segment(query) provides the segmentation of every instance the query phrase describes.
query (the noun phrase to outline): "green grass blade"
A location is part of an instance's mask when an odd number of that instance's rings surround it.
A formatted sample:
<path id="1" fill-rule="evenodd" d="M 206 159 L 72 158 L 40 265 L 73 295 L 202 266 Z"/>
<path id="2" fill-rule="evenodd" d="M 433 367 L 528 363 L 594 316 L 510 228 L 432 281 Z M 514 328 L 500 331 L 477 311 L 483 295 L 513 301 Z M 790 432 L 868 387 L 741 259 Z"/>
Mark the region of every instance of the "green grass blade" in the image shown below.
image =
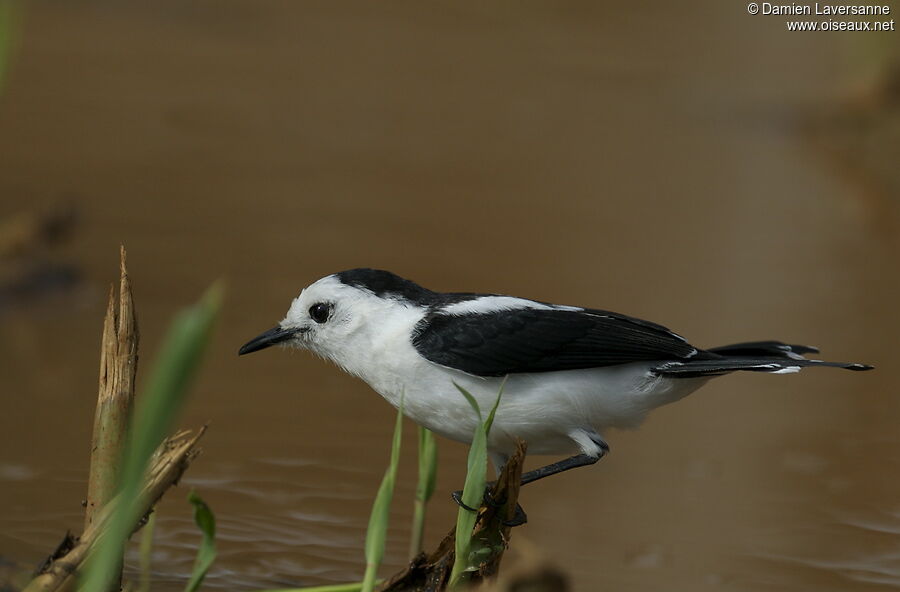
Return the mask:
<path id="1" fill-rule="evenodd" d="M 148 461 L 155 450 L 170 430 L 185 398 L 188 386 L 198 367 L 211 335 L 212 328 L 221 308 L 222 294 L 221 286 L 215 285 L 208 290 L 199 303 L 181 312 L 171 324 L 143 394 L 139 399 L 130 440 L 126 452 L 118 500 L 106 531 L 89 562 L 79 589 L 89 592 L 103 591 L 116 578 L 126 542 L 139 517 L 139 495 Z"/>
<path id="2" fill-rule="evenodd" d="M 496 412 L 499 406 L 500 400 L 502 396 L 508 376 L 503 379 L 500 385 L 497 396 L 487 418 L 484 423 L 485 436 L 489 435 L 492 426 L 495 418 Z"/>
<path id="3" fill-rule="evenodd" d="M 423 551 L 423 540 L 424 536 L 426 505 L 432 496 L 436 487 L 437 465 L 437 444 L 434 434 L 425 428 L 420 426 L 418 430 L 418 480 L 414 505 L 414 511 L 409 554 L 411 559 Z"/>
<path id="4" fill-rule="evenodd" d="M 482 501 L 486 479 L 485 474 L 487 458 L 486 434 L 480 410 L 474 398 L 470 398 L 470 402 L 478 412 L 479 423 L 475 430 L 467 459 L 467 473 L 462 496 L 463 503 L 470 507 L 475 508 L 479 507 Z M 461 511 L 459 515 L 472 516 L 472 525 L 474 525 L 474 514 L 467 511 Z M 467 532 L 472 529 L 468 528 L 456 532 Z"/>
<path id="5" fill-rule="evenodd" d="M 419 439 L 419 461 L 418 465 L 419 473 L 419 479 L 416 491 L 416 498 L 426 502 L 430 500 L 436 488 L 437 466 L 437 446 L 436 439 L 433 433 L 424 427 L 419 427 L 418 431 Z"/>
<path id="6" fill-rule="evenodd" d="M 377 571 L 383 558 L 389 519 L 389 511 L 395 485 L 402 435 L 402 417 L 403 402 L 401 397 L 401 404 L 398 410 L 391 450 L 390 463 L 383 478 L 374 502 L 366 535 L 365 546 L 366 568 L 361 590 L 365 592 L 371 592 L 376 584 Z"/>
<path id="7" fill-rule="evenodd" d="M 479 425 L 483 420 L 481 410 L 475 398 L 465 389 L 458 384 L 454 382 L 453 384 L 458 391 L 464 396 L 477 415 Z"/>
<path id="8" fill-rule="evenodd" d="M 152 372 L 143 397 L 139 399 L 137 421 L 133 433 L 133 456 L 144 461 L 142 467 L 130 461 L 131 476 L 139 481 L 147 460 L 170 431 L 185 399 L 186 391 L 204 353 L 211 334 L 213 324 L 221 307 L 222 287 L 217 284 L 209 289 L 198 304 L 180 313 L 173 322 Z"/>
<path id="9" fill-rule="evenodd" d="M 481 505 L 486 481 L 485 472 L 487 458 L 485 441 L 483 436 L 483 432 L 479 427 L 469 450 L 468 463 L 469 467 L 462 495 L 463 503 L 472 508 L 477 508 Z M 471 535 L 477 518 L 477 514 L 461 507 L 458 512 L 456 528 L 455 553 L 455 559 L 450 579 L 451 588 L 455 588 L 462 580 L 468 566 L 468 559 L 471 546 Z"/>
<path id="10" fill-rule="evenodd" d="M 461 499 L 465 505 L 474 508 L 480 507 L 486 484 L 487 454 L 487 440 L 503 390 L 503 382 L 487 419 L 482 420 L 482 414 L 475 398 L 459 385 L 454 385 L 466 398 L 479 418 L 479 425 L 475 430 L 467 461 L 467 474 Z M 450 587 L 454 588 L 460 585 L 477 565 L 473 566 L 471 560 L 471 536 L 477 517 L 476 513 L 462 508 L 458 511 L 455 546 L 455 559 L 450 578 Z"/>
<path id="11" fill-rule="evenodd" d="M 203 538 L 196 558 L 190 580 L 185 588 L 185 592 L 194 592 L 198 590 L 205 576 L 217 555 L 215 541 L 215 517 L 208 505 L 192 490 L 187 498 L 194 507 L 194 519 L 203 534 Z"/>
<path id="12" fill-rule="evenodd" d="M 153 537 L 155 528 L 156 512 L 152 512 L 142 530 L 139 553 L 140 573 L 138 592 L 149 592 L 150 589 Z"/>

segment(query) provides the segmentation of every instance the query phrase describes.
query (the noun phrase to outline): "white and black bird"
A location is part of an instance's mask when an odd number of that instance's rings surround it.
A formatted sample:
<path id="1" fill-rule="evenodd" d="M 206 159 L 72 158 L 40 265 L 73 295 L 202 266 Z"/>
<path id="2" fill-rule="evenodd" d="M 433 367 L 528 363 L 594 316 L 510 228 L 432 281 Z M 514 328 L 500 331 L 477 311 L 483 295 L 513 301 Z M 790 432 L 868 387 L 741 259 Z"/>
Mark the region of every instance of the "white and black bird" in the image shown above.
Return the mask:
<path id="1" fill-rule="evenodd" d="M 735 344 L 703 350 L 661 325 L 609 311 L 551 304 L 522 298 L 491 294 L 433 292 L 385 270 L 355 269 L 326 276 L 302 290 L 279 325 L 245 344 L 238 353 L 245 355 L 280 343 L 310 350 L 365 381 L 396 408 L 403 398 L 403 412 L 416 423 L 452 440 L 470 443 L 478 420 L 454 383 L 470 391 L 483 410 L 492 407 L 504 379 L 504 390 L 488 440 L 489 453 L 498 472 L 514 449 L 516 437 L 527 441 L 529 453 L 573 456 L 524 474 L 523 484 L 575 467 L 593 464 L 609 450 L 602 434 L 609 428 L 636 428 L 652 409 L 685 397 L 712 378 L 737 371 L 785 374 L 816 365 L 866 371 L 872 366 L 806 359 L 803 355 L 818 352 L 812 347 L 768 341 Z"/>

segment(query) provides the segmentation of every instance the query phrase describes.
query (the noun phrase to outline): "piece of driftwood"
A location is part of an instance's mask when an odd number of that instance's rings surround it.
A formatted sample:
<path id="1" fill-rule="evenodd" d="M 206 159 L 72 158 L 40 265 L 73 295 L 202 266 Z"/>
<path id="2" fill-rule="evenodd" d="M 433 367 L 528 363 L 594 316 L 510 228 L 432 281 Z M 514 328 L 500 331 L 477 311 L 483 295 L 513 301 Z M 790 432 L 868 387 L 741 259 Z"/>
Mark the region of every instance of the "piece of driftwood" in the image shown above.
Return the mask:
<path id="1" fill-rule="evenodd" d="M 150 466 L 140 499 L 141 516 L 144 516 L 150 512 L 169 487 L 177 483 L 188 466 L 201 451 L 195 446 L 207 429 L 205 425 L 193 435 L 190 431 L 184 431 L 169 438 L 161 444 L 151 461 Z M 23 592 L 60 592 L 74 589 L 76 574 L 97 544 L 105 531 L 112 510 L 119 500 L 115 498 L 96 514 L 92 523 L 77 540 L 72 548 L 64 555 L 53 560 L 29 584 Z M 135 531 L 142 525 L 143 521 L 135 526 Z"/>
<path id="2" fill-rule="evenodd" d="M 479 566 L 469 581 L 473 585 L 497 574 L 504 553 L 508 545 L 511 528 L 508 524 L 515 519 L 523 464 L 527 445 L 521 439 L 517 444 L 517 450 L 506 465 L 491 490 L 490 495 L 494 505 L 484 505 L 480 508 L 473 534 L 472 552 L 480 557 Z M 382 583 L 377 590 L 381 592 L 439 592 L 447 589 L 454 560 L 455 538 L 455 527 L 444 538 L 431 554 L 422 553 L 413 559 L 408 566 Z"/>
<path id="3" fill-rule="evenodd" d="M 122 460 L 133 409 L 138 355 L 139 334 L 130 280 L 127 272 L 125 248 L 120 247 L 120 277 L 118 302 L 111 286 L 101 343 L 99 383 L 99 391 L 94 421 L 84 528 L 89 528 L 97 514 L 115 494 L 119 479 Z"/>
<path id="4" fill-rule="evenodd" d="M 38 300 L 57 294 L 62 294 L 76 287 L 82 278 L 82 270 L 76 265 L 60 261 L 57 254 L 52 253 L 52 247 L 64 241 L 71 235 L 77 221 L 76 209 L 71 205 L 62 204 L 43 211 L 31 210 L 0 218 L 0 309 L 32 305 Z"/>
<path id="5" fill-rule="evenodd" d="M 62 240 L 69 236 L 76 222 L 77 214 L 75 207 L 71 204 L 61 204 L 44 211 L 26 211 L 0 220 L 0 260 L 33 255 Z"/>

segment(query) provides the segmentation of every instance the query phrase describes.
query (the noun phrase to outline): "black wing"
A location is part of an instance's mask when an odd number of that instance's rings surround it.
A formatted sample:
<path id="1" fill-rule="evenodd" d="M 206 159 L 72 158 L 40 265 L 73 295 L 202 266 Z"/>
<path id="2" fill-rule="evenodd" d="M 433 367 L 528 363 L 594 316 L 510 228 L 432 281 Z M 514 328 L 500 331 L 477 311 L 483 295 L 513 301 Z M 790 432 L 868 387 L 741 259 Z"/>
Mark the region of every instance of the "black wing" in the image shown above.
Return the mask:
<path id="1" fill-rule="evenodd" d="M 480 314 L 451 315 L 435 312 L 428 315 L 417 325 L 412 344 L 422 356 L 435 363 L 480 376 L 501 376 L 513 373 L 542 372 L 600 367 L 639 361 L 677 361 L 706 355 L 663 326 L 618 314 L 599 310 L 514 309 Z"/>

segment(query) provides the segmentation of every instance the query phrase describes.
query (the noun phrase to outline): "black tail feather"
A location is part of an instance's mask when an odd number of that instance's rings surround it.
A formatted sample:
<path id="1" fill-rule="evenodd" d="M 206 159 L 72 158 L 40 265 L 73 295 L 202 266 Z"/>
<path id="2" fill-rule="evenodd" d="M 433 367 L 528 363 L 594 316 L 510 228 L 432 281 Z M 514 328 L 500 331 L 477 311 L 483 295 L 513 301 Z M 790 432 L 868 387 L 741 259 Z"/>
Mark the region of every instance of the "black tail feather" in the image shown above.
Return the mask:
<path id="1" fill-rule="evenodd" d="M 806 359 L 803 354 L 818 353 L 818 349 L 810 346 L 786 344 L 778 341 L 760 341 L 734 344 L 709 349 L 702 353 L 710 353 L 714 356 L 701 355 L 692 360 L 662 363 L 653 369 L 655 373 L 666 376 L 684 378 L 721 375 L 736 371 L 745 371 L 775 373 L 790 373 L 799 372 L 801 368 L 813 366 L 833 367 L 856 371 L 871 370 L 872 366 L 854 363 L 832 362 Z"/>

